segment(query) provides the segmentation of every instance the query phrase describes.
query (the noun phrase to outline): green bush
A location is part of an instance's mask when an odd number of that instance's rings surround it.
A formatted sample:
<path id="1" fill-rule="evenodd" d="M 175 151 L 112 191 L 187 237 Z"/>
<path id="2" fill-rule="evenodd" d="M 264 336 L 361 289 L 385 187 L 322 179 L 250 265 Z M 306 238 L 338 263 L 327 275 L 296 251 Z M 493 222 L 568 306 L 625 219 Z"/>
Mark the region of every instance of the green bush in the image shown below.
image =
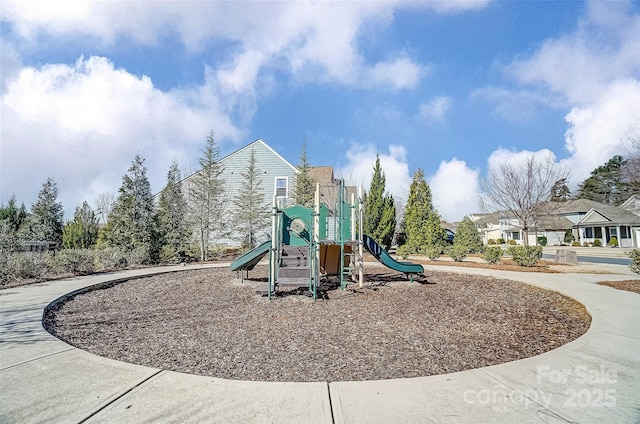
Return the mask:
<path id="1" fill-rule="evenodd" d="M 513 260 L 517 264 L 521 266 L 532 267 L 536 265 L 538 261 L 542 258 L 542 246 L 514 246 L 508 248 L 507 253 L 511 255 Z"/>
<path id="2" fill-rule="evenodd" d="M 108 247 L 95 250 L 96 259 L 97 263 L 99 269 L 105 269 L 124 268 L 128 266 L 126 254 L 122 249 L 115 247 Z"/>
<path id="3" fill-rule="evenodd" d="M 613 238 L 612 236 L 609 242 L 609 245 L 615 247 L 619 246 L 618 245 L 618 241 L 617 237 L 614 236 Z"/>
<path id="4" fill-rule="evenodd" d="M 52 261 L 55 270 L 62 273 L 67 273 L 82 274 L 84 275 L 93 273 L 95 270 L 95 265 L 96 259 L 93 251 L 89 249 L 65 249 L 58 252 Z"/>
<path id="5" fill-rule="evenodd" d="M 539 246 L 546 246 L 548 241 L 546 236 L 538 236 L 537 238 Z"/>
<path id="6" fill-rule="evenodd" d="M 640 274 L 640 249 L 634 249 L 634 250 L 627 252 L 627 254 L 632 260 L 630 267 L 633 272 Z"/>
<path id="7" fill-rule="evenodd" d="M 505 244 L 505 239 L 503 238 L 498 238 L 497 240 L 497 244 Z"/>
<path id="8" fill-rule="evenodd" d="M 442 248 L 439 246 L 428 246 L 421 249 L 423 254 L 427 256 L 430 260 L 434 261 L 438 259 L 442 253 Z"/>
<path id="9" fill-rule="evenodd" d="M 454 261 L 459 262 L 463 261 L 467 254 L 468 249 L 464 246 L 460 245 L 452 245 L 454 246 L 449 246 L 445 251 L 446 254 L 451 257 Z"/>
<path id="10" fill-rule="evenodd" d="M 570 244 L 575 242 L 575 237 L 571 229 L 567 229 L 566 231 L 565 229 L 564 242 Z"/>
<path id="11" fill-rule="evenodd" d="M 511 239 L 507 241 L 507 244 L 514 246 L 518 244 L 517 243 L 515 240 Z"/>
<path id="12" fill-rule="evenodd" d="M 595 239 L 593 243 L 593 246 L 596 247 L 601 247 L 602 245 L 602 243 L 600 239 Z"/>
<path id="13" fill-rule="evenodd" d="M 489 239 L 488 241 L 488 245 L 493 245 L 497 244 L 496 240 L 494 239 Z"/>
<path id="14" fill-rule="evenodd" d="M 571 246 L 576 247 L 580 247 L 581 245 L 579 241 L 575 241 L 573 242 L 572 242 Z"/>
<path id="15" fill-rule="evenodd" d="M 406 244 L 399 246 L 396 250 L 396 255 L 401 257 L 403 259 L 407 259 L 410 254 L 412 253 L 411 248 L 407 245 Z"/>
<path id="16" fill-rule="evenodd" d="M 500 262 L 504 253 L 503 249 L 498 246 L 487 246 L 483 252 L 483 256 L 484 260 L 493 265 Z"/>
<path id="17" fill-rule="evenodd" d="M 6 255 L 2 279 L 9 281 L 19 279 L 24 279 L 39 278 L 48 272 L 50 268 L 51 253 L 27 252 L 13 252 Z"/>

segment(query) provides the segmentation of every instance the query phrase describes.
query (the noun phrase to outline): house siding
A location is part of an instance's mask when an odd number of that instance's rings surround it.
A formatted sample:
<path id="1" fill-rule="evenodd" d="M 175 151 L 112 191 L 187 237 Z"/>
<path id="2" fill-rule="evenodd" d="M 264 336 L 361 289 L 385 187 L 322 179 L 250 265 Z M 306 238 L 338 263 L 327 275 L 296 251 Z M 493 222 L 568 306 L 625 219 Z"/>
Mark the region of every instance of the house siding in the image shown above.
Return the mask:
<path id="1" fill-rule="evenodd" d="M 279 199 L 287 203 L 293 195 L 297 169 L 261 140 L 256 141 L 225 157 L 220 162 L 224 169 L 222 176 L 226 182 L 229 198 L 229 206 L 228 210 L 229 220 L 233 217 L 236 209 L 232 200 L 240 193 L 244 177 L 249 164 L 252 150 L 255 152 L 256 167 L 259 173 L 260 186 L 264 194 L 263 201 L 265 210 L 271 210 L 275 188 L 276 178 L 286 178 L 288 184 L 287 197 Z M 240 244 L 233 234 L 230 238 L 221 240 L 221 243 L 234 246 Z M 258 242 L 266 240 L 269 236 L 266 234 L 259 238 Z"/>
<path id="2" fill-rule="evenodd" d="M 279 199 L 285 202 L 293 200 L 295 179 L 297 172 L 296 168 L 283 158 L 262 140 L 256 140 L 250 144 L 224 157 L 219 162 L 223 169 L 221 176 L 226 185 L 228 200 L 227 216 L 229 223 L 233 219 L 235 208 L 233 200 L 241 191 L 242 184 L 244 180 L 243 174 L 246 173 L 250 160 L 252 149 L 255 153 L 255 165 L 259 173 L 260 187 L 264 195 L 263 202 L 265 210 L 271 210 L 275 188 L 276 178 L 283 177 L 288 180 L 288 198 Z M 240 245 L 236 235 L 232 233 L 229 238 L 218 240 L 220 244 L 232 246 Z M 258 242 L 264 241 L 270 236 L 266 233 L 259 237 Z M 271 231 L 269 225 L 265 232 Z M 184 180 L 188 180 L 193 176 L 189 176 Z"/>

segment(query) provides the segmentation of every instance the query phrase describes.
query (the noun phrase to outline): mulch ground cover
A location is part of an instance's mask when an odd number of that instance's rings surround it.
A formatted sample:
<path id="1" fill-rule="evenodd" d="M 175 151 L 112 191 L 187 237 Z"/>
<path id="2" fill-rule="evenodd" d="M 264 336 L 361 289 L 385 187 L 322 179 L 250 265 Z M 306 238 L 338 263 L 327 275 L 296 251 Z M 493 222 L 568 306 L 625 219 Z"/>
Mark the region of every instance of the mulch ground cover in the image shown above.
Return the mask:
<path id="1" fill-rule="evenodd" d="M 603 285 L 615 288 L 621 290 L 623 290 L 640 294 L 640 279 L 636 279 L 634 280 L 610 281 L 606 281 L 598 282 L 599 285 Z"/>
<path id="2" fill-rule="evenodd" d="M 316 301 L 302 294 L 284 293 L 270 300 L 255 294 L 255 287 L 266 282 L 267 267 L 259 266 L 243 284 L 226 268 L 191 270 L 136 279 L 107 288 L 82 293 L 46 313 L 45 326 L 51 333 L 73 345 L 101 356 L 157 368 L 230 379 L 268 381 L 337 381 L 405 378 L 448 373 L 497 364 L 537 355 L 558 347 L 582 335 L 590 326 L 590 317 L 582 305 L 560 294 L 517 282 L 487 277 L 430 271 L 420 282 L 409 282 L 401 275 L 385 268 L 367 267 L 365 288 L 351 285 L 344 291 L 331 286 L 326 286 Z"/>

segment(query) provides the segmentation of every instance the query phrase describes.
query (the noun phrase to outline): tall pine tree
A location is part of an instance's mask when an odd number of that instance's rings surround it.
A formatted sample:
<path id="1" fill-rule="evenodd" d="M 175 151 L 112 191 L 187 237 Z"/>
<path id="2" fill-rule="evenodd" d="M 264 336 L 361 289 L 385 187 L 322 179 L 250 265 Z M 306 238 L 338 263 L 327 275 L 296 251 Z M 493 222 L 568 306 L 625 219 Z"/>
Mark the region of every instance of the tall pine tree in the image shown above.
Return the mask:
<path id="1" fill-rule="evenodd" d="M 87 249 L 93 246 L 97 240 L 99 227 L 96 215 L 85 200 L 81 207 L 76 207 L 73 219 L 64 226 L 63 231 L 63 247 L 70 249 Z"/>
<path id="2" fill-rule="evenodd" d="M 605 164 L 594 169 L 589 177 L 583 181 L 579 188 L 578 198 L 587 199 L 610 205 L 619 205 L 625 201 L 634 191 L 628 180 L 625 176 L 624 170 L 628 162 L 621 155 L 615 155 Z"/>
<path id="3" fill-rule="evenodd" d="M 118 196 L 108 218 L 109 225 L 105 229 L 104 237 L 107 243 L 129 251 L 137 250 L 137 261 L 144 263 L 157 259 L 157 251 L 158 247 L 156 225 L 155 208 L 150 183 L 147 177 L 143 157 L 137 154 L 123 179 Z"/>
<path id="4" fill-rule="evenodd" d="M 161 252 L 161 257 L 162 261 L 176 262 L 185 258 L 191 232 L 190 231 L 187 219 L 187 203 L 183 192 L 181 183 L 182 177 L 176 161 L 173 161 L 167 174 L 167 182 L 160 195 L 158 206 L 158 229 L 160 236 L 162 245 Z"/>
<path id="5" fill-rule="evenodd" d="M 218 239 L 228 234 L 228 225 L 226 213 L 228 202 L 228 193 L 225 182 L 222 176 L 224 169 L 220 162 L 220 153 L 213 132 L 207 138 L 205 145 L 202 151 L 202 155 L 199 159 L 200 170 L 194 174 L 190 183 L 189 198 L 189 215 L 200 245 L 200 258 L 203 262 L 209 259 L 209 250 L 212 244 L 216 243 Z"/>
<path id="6" fill-rule="evenodd" d="M 296 204 L 310 208 L 314 206 L 315 188 L 316 183 L 311 174 L 311 170 L 312 168 L 307 158 L 307 145 L 306 140 L 303 143 L 300 158 L 299 157 L 300 162 L 297 166 L 298 173 L 295 180 L 295 200 Z"/>
<path id="7" fill-rule="evenodd" d="M 369 191 L 365 194 L 364 203 L 364 232 L 385 248 L 388 249 L 391 245 L 395 231 L 396 223 L 396 217 L 395 204 L 392 196 L 385 194 L 385 189 L 386 179 L 381 167 L 379 155 L 377 155 Z"/>
<path id="8" fill-rule="evenodd" d="M 58 191 L 56 183 L 52 178 L 48 178 L 43 185 L 39 193 L 37 201 L 31 206 L 31 214 L 28 218 L 27 231 L 26 237 L 35 241 L 40 241 L 53 242 L 60 245 L 62 241 L 62 236 L 64 223 L 63 218 L 64 215 L 62 203 L 57 201 Z"/>
<path id="9" fill-rule="evenodd" d="M 244 179 L 239 191 L 233 199 L 233 204 L 235 207 L 233 219 L 234 229 L 238 236 L 238 240 L 244 249 L 251 249 L 255 247 L 258 237 L 268 228 L 270 221 L 270 214 L 269 205 L 264 202 L 264 193 L 261 186 L 260 172 L 256 164 L 256 158 L 254 149 L 252 149 L 249 162 L 245 172 L 241 175 Z"/>
<path id="10" fill-rule="evenodd" d="M 430 189 L 424 178 L 423 169 L 419 169 L 414 173 L 411 185 L 403 220 L 404 224 L 403 226 L 406 236 L 406 244 L 410 253 L 418 253 L 427 243 L 427 235 L 425 229 L 430 217 L 434 212 L 432 202 L 432 197 Z"/>

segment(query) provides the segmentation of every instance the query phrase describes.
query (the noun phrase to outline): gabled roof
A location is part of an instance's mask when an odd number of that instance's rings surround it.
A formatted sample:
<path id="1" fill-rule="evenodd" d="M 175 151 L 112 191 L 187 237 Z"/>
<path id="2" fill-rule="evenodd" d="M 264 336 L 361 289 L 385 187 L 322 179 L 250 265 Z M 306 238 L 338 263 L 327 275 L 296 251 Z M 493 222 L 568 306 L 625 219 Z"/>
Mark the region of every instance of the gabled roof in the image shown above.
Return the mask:
<path id="1" fill-rule="evenodd" d="M 601 206 L 606 206 L 606 205 L 587 199 L 573 199 L 560 202 L 553 202 L 555 207 L 551 208 L 552 210 L 552 214 L 559 215 L 573 214 L 580 213 L 585 213 L 593 208 L 597 208 Z"/>
<path id="2" fill-rule="evenodd" d="M 575 227 L 581 227 L 597 225 L 605 225 L 609 226 L 614 225 L 640 226 L 640 216 L 634 214 L 624 209 L 618 207 L 602 205 L 598 208 L 591 208 L 582 219 L 575 224 Z"/>
<path id="3" fill-rule="evenodd" d="M 248 149 L 255 147 L 255 145 L 259 144 L 263 146 L 276 156 L 297 173 L 299 172 L 296 167 L 291 164 L 265 142 L 260 139 L 258 139 L 253 142 L 233 152 L 222 158 L 219 162 L 223 162 L 236 155 Z"/>
<path id="4" fill-rule="evenodd" d="M 629 211 L 637 215 L 640 215 L 640 195 L 636 194 L 633 194 L 630 198 L 620 205 L 621 208 Z"/>

